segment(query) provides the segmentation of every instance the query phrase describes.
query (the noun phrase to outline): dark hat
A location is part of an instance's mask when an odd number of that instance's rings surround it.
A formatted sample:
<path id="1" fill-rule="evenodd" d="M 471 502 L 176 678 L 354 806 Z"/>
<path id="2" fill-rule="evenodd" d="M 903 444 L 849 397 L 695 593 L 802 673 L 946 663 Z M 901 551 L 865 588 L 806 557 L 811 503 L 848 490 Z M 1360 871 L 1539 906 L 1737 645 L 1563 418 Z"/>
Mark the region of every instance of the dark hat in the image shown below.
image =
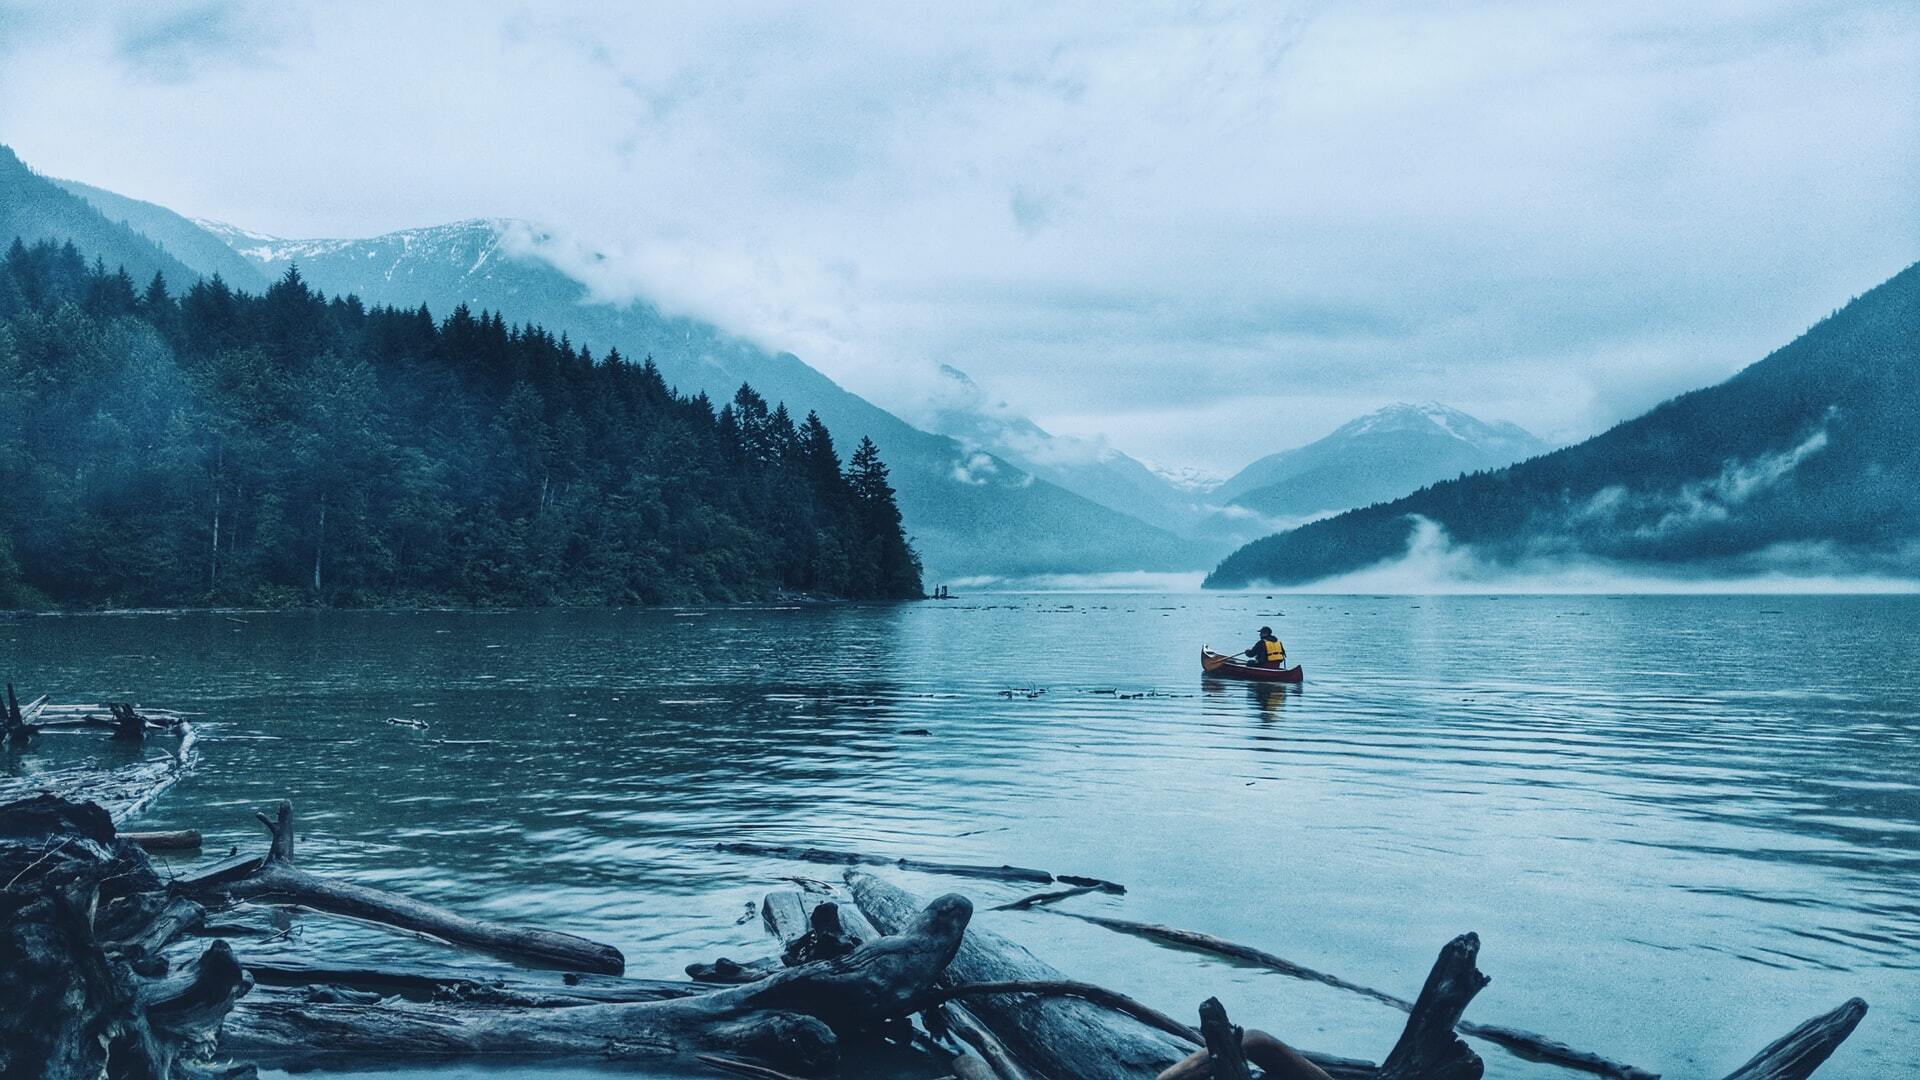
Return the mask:
<path id="1" fill-rule="evenodd" d="M 1262 626 L 1259 632 L 1263 635 L 1267 635 L 1272 633 L 1272 630 L 1270 626 Z"/>

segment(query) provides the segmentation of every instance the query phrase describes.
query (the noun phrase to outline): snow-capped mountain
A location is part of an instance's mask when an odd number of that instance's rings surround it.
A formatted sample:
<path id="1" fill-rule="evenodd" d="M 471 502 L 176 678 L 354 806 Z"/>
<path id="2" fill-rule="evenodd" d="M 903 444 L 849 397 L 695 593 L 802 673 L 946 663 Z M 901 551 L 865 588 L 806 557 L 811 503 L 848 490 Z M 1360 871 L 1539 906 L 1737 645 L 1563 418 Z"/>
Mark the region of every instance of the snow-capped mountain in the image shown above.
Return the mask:
<path id="1" fill-rule="evenodd" d="M 1224 478 L 1217 473 L 1203 467 L 1142 461 L 1147 468 L 1173 487 L 1197 497 L 1209 496 L 1223 484 Z"/>
<path id="2" fill-rule="evenodd" d="M 1426 485 L 1467 472 L 1497 468 L 1548 451 L 1549 445 L 1510 422 L 1488 422 L 1442 404 L 1393 404 L 1352 420 L 1313 444 L 1258 459 L 1211 492 L 1214 500 L 1280 519 L 1308 517 L 1396 498 Z"/>

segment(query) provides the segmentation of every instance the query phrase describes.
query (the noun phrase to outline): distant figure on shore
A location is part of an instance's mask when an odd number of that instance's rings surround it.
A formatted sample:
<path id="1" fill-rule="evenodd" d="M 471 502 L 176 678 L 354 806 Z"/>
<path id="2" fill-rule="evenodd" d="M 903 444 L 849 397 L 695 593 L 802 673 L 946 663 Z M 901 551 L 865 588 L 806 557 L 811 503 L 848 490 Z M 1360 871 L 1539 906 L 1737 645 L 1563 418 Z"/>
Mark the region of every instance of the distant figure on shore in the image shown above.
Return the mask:
<path id="1" fill-rule="evenodd" d="M 1269 626 L 1262 626 L 1259 631 L 1259 638 L 1253 646 L 1245 651 L 1245 655 L 1253 659 L 1257 665 L 1272 667 L 1285 667 L 1286 653 L 1283 643 L 1278 640 Z"/>

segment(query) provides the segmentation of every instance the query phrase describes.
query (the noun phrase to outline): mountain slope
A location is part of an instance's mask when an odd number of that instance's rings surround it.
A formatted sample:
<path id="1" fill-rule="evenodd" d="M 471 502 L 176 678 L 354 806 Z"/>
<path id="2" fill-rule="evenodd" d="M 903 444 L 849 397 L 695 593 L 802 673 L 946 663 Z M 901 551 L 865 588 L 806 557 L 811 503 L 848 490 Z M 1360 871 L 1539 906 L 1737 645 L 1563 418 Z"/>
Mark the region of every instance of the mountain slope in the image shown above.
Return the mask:
<path id="1" fill-rule="evenodd" d="M 1402 556 L 1424 521 L 1476 564 L 1495 568 L 1594 560 L 1688 573 L 1817 572 L 1920 573 L 1920 441 L 1912 436 L 1920 427 L 1920 264 L 1862 295 L 1788 345 L 1716 386 L 1691 392 L 1577 445 L 1500 470 L 1441 483 L 1390 503 L 1366 507 L 1255 542 L 1226 559 L 1207 580 L 1212 587 L 1304 583 L 1364 568 Z"/>
<path id="2" fill-rule="evenodd" d="M 109 269 L 124 266 L 137 285 L 144 287 L 155 272 L 163 273 L 174 288 L 183 288 L 201 276 L 143 235 L 108 218 L 91 203 L 61 188 L 56 182 L 32 172 L 8 147 L 0 144 L 0 248 L 17 238 L 29 244 L 39 241 L 71 242 L 90 257 L 101 258 Z"/>
<path id="3" fill-rule="evenodd" d="M 270 282 L 258 267 L 192 221 L 161 206 L 123 196 L 75 181 L 53 180 L 54 184 L 89 203 L 110 220 L 122 224 L 151 241 L 200 276 L 209 277 L 217 274 L 232 287 L 251 292 L 262 292 Z"/>
<path id="4" fill-rule="evenodd" d="M 725 401 L 743 381 L 799 414 L 814 410 L 842 440 L 875 439 L 892 470 L 903 514 L 927 565 L 929 582 L 966 575 L 1015 576 L 1136 570 L 1192 570 L 1204 565 L 1202 552 L 1179 537 L 1033 477 L 1003 460 L 913 427 L 839 386 L 789 353 L 771 353 L 695 319 L 668 315 L 646 301 L 619 305 L 594 302 L 585 286 L 539 255 L 541 237 L 522 222 L 470 221 L 359 240 L 281 240 L 202 222 L 270 276 L 296 263 L 307 280 L 330 293 L 353 293 L 374 304 L 427 305 L 441 316 L 460 304 L 499 311 L 518 322 L 535 322 L 602 352 L 615 347 L 636 358 L 650 354 L 676 389 Z"/>
<path id="5" fill-rule="evenodd" d="M 1022 470 L 1105 507 L 1176 533 L 1191 533 L 1204 523 L 1200 501 L 1126 454 L 1111 447 L 1081 439 L 1052 435 L 1002 401 L 994 401 L 962 371 L 942 364 L 943 386 L 933 394 L 925 416 L 915 416 L 927 430 L 951 437 L 967 448 L 982 450 Z"/>
<path id="6" fill-rule="evenodd" d="M 1403 495 L 1430 483 L 1464 473 L 1497 468 L 1546 451 L 1549 446 L 1512 423 L 1489 424 L 1460 411 L 1436 404 L 1395 404 L 1357 418 L 1316 442 L 1255 461 L 1211 493 L 1214 499 L 1250 509 L 1271 518 L 1299 518 L 1366 505 Z"/>

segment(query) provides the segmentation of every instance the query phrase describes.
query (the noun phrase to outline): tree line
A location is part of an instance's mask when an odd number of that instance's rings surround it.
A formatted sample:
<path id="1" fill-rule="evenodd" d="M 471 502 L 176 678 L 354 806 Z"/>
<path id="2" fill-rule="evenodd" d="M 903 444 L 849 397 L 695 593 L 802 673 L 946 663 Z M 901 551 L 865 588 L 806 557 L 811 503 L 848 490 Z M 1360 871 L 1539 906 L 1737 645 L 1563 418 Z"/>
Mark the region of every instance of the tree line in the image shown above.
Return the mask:
<path id="1" fill-rule="evenodd" d="M 598 357 L 565 337 L 461 306 L 438 322 L 426 308 L 366 307 L 355 296 L 325 298 L 291 269 L 259 296 L 233 290 L 216 275 L 175 296 L 159 273 L 142 288 L 124 271 L 87 263 L 72 244 L 13 242 L 0 266 L 0 605 L 508 605 L 701 603 L 759 599 L 790 591 L 853 598 L 919 597 L 920 570 L 877 447 L 864 438 L 845 467 L 817 415 L 798 420 L 745 385 L 726 405 L 674 393 L 649 359 L 635 364 L 615 348 Z"/>

